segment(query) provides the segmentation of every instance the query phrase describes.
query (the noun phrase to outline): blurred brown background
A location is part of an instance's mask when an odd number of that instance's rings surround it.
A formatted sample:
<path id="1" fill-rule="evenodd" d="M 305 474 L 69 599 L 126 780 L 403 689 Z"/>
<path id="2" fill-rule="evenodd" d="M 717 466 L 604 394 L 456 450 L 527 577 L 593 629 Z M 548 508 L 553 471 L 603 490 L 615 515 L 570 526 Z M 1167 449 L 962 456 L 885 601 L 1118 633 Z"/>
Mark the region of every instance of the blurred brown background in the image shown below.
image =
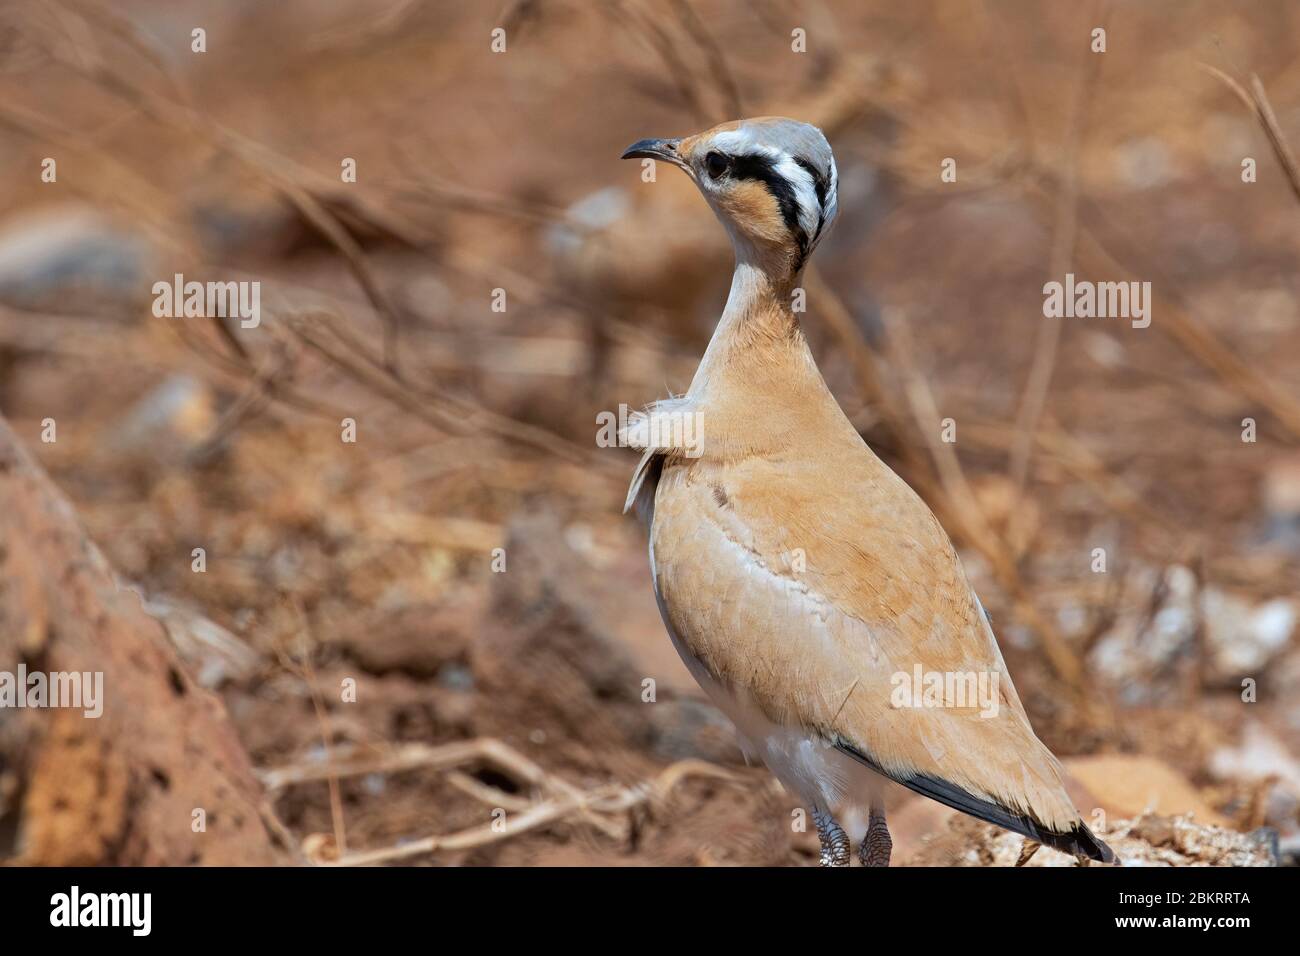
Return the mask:
<path id="1" fill-rule="evenodd" d="M 130 708 L 141 734 L 100 730 L 114 796 L 93 844 L 73 824 L 106 794 L 65 783 L 62 736 L 46 721 L 0 732 L 0 857 L 21 862 L 256 862 L 299 858 L 482 864 L 815 863 L 816 836 L 791 827 L 793 803 L 762 769 L 744 766 L 731 731 L 677 663 L 654 608 L 641 527 L 620 513 L 635 454 L 596 446 L 596 415 L 684 390 L 725 298 L 731 266 L 725 235 L 687 180 L 667 169 L 651 184 L 618 154 L 639 137 L 682 135 L 740 115 L 785 114 L 823 127 L 840 172 L 839 224 L 815 255 L 806 328 L 830 386 L 871 445 L 929 500 L 957 542 L 1039 734 L 1071 766 L 1083 815 L 1128 820 L 1162 862 L 1242 862 L 1192 845 L 1163 819 L 1184 812 L 1232 831 L 1294 863 L 1300 831 L 1300 604 L 1300 342 L 1296 284 L 1300 202 L 1266 130 L 1300 139 L 1300 8 L 1289 2 L 1024 3 L 639 0 L 180 2 L 59 0 L 6 5 L 0 30 L 0 412 L 153 619 L 159 660 L 179 657 L 182 683 L 218 693 L 234 727 L 221 747 L 244 752 L 239 833 L 216 850 L 171 810 L 130 823 L 162 791 L 187 808 L 185 764 L 216 745 L 181 731 L 147 687 L 109 678 L 107 708 Z M 1152 326 L 1111 319 L 1044 320 L 1042 284 L 1068 272 L 1096 281 L 1152 282 Z M 896 861 L 990 863 L 1001 859 L 990 835 L 908 802 L 896 812 Z M 261 323 L 154 317 L 152 286 L 177 274 L 194 281 L 261 281 Z M 96 618 L 44 568 L 10 573 L 0 667 L 11 667 L 28 581 L 49 620 Z M 182 735 L 147 767 L 122 737 Z M 135 827 L 179 832 L 170 845 L 114 837 Z M 107 641 L 89 634 L 69 665 L 90 668 Z M 0 545 L 0 572 L 28 546 L 16 531 Z M 955 419 L 956 444 L 938 442 L 940 418 Z M 1089 52 L 1096 26 L 1107 29 L 1105 54 Z M 1242 182 L 1243 158 L 1257 161 L 1258 182 Z"/>

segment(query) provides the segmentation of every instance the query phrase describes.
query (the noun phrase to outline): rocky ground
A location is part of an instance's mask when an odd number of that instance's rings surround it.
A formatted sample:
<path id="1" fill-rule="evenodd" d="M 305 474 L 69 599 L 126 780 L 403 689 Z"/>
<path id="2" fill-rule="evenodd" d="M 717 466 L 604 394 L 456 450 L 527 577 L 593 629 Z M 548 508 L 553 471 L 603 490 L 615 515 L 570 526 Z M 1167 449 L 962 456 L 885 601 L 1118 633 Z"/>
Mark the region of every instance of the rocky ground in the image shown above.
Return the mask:
<path id="1" fill-rule="evenodd" d="M 829 382 L 868 442 L 928 499 L 955 538 L 1039 735 L 1067 762 L 1078 806 L 1127 861 L 1164 865 L 1293 865 L 1300 851 L 1300 415 L 1296 200 L 1253 112 L 1201 63 L 1262 83 L 1281 131 L 1300 141 L 1299 13 L 1286 4 L 1152 3 L 1113 12 L 1103 61 L 1087 60 L 1088 10 L 1000 3 L 983 14 L 942 4 L 531 2 L 506 6 L 450 3 L 132 3 L 103 8 L 59 0 L 55 19 L 24 3 L 0 12 L 0 412 L 149 620 L 150 645 L 227 714 L 236 776 L 264 796 L 210 859 L 468 864 L 815 864 L 816 844 L 791 797 L 739 755 L 730 726 L 701 696 L 669 647 L 651 594 L 641 529 L 620 513 L 634 454 L 595 446 L 596 416 L 684 389 L 726 292 L 729 264 L 724 235 L 684 179 L 643 184 L 618 152 L 641 136 L 686 133 L 741 112 L 793 114 L 825 128 L 839 162 L 841 222 L 819 250 L 807 328 Z M 1082 276 L 1153 282 L 1152 326 L 1067 320 L 1020 487 L 1023 395 L 1041 343 L 1043 282 L 1067 267 Z M 60 844 L 33 842 L 100 798 L 40 769 L 38 740 L 62 739 L 25 726 L 0 735 L 0 858 L 54 863 Z M 954 865 L 1014 864 L 1020 841 L 901 792 L 891 814 L 898 863 Z M 262 282 L 260 326 L 155 316 L 152 287 L 175 276 Z M 124 734 L 172 734 L 195 717 L 140 685 Z M 918 381 L 957 428 L 957 477 L 925 438 L 936 424 L 909 401 Z M 171 806 L 147 768 L 118 759 L 123 828 L 135 795 Z M 94 620 L 42 584 L 5 603 Z M 73 851 L 78 862 L 129 862 L 141 844 L 112 838 Z M 167 862 L 195 862 L 191 844 L 161 840 Z M 487 49 L 499 19 L 511 37 L 504 55 Z M 0 543 L 14 564 L 36 560 L 12 538 Z M 209 49 L 191 54 L 192 27 L 202 20 Z M 943 158 L 958 158 L 958 183 L 939 181 Z M 807 30 L 808 53 L 788 52 L 793 28 Z M 1257 159 L 1258 182 L 1242 183 L 1242 157 Z M 57 158 L 57 182 L 40 181 L 44 158 Z M 1043 849 L 1028 866 L 1070 862 Z M 346 157 L 357 160 L 357 182 L 339 178 Z M 188 832 L 188 815 L 150 824 Z M 40 527 L 11 514 L 11 536 Z"/>

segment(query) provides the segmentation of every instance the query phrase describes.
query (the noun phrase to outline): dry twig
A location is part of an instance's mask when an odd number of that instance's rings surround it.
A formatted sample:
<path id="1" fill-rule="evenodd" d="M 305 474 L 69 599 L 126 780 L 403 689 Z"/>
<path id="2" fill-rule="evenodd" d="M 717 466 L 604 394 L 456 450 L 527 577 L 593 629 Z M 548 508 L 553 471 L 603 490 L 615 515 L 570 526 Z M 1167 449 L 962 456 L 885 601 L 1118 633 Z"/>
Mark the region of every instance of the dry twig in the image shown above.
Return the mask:
<path id="1" fill-rule="evenodd" d="M 259 774 L 272 797 L 292 785 L 376 773 L 392 773 L 418 769 L 448 770 L 453 785 L 479 802 L 507 813 L 490 824 L 368 851 L 336 854 L 319 840 L 304 841 L 304 850 L 314 862 L 326 865 L 357 866 L 398 861 L 439 851 L 472 849 L 509 839 L 574 815 L 614 839 L 626 839 L 627 827 L 618 820 L 634 808 L 666 800 L 681 782 L 695 776 L 734 782 L 737 778 L 728 771 L 702 761 L 685 760 L 672 764 L 654 778 L 630 787 L 613 784 L 582 790 L 501 742 L 490 737 L 432 747 L 415 743 L 367 753 L 354 748 L 337 748 L 325 763 L 298 764 Z M 526 801 L 479 782 L 456 768 L 481 762 L 527 785 L 536 797 Z"/>

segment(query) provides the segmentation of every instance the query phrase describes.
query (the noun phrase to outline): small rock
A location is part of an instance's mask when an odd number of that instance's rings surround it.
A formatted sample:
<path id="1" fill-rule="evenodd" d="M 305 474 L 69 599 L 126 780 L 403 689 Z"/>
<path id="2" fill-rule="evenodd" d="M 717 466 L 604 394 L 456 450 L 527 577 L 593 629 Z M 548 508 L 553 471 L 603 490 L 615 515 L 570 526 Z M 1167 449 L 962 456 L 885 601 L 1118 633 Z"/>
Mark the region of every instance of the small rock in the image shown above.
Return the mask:
<path id="1" fill-rule="evenodd" d="M 1276 599 L 1254 607 L 1247 601 L 1214 589 L 1206 589 L 1202 600 L 1207 645 L 1211 655 L 1210 666 L 1212 679 L 1234 683 L 1244 676 L 1257 675 L 1290 641 L 1297 622 L 1297 605 L 1290 600 Z"/>
<path id="2" fill-rule="evenodd" d="M 1264 542 L 1295 554 L 1300 554 L 1300 455 L 1293 455 L 1275 463 L 1269 468 L 1264 478 L 1262 493 L 1265 516 L 1263 535 Z"/>
<path id="3" fill-rule="evenodd" d="M 219 688 L 229 681 L 241 681 L 253 675 L 263 663 L 261 655 L 241 639 L 197 610 L 176 599 L 160 595 L 146 597 L 140 587 L 128 586 L 139 595 L 143 610 L 161 622 L 181 658 L 186 664 L 197 683 L 209 689 Z"/>
<path id="4" fill-rule="evenodd" d="M 551 226 L 547 233 L 546 242 L 551 254 L 561 258 L 577 255 L 588 235 L 605 230 L 625 217 L 629 211 L 631 203 L 626 191 L 617 187 L 606 187 L 589 194 L 571 204 L 565 212 L 565 219 Z"/>
<path id="5" fill-rule="evenodd" d="M 1193 647 L 1198 619 L 1196 604 L 1197 578 L 1189 568 L 1175 565 L 1165 570 L 1157 588 L 1157 576 L 1162 573 L 1148 566 L 1134 569 L 1130 592 L 1143 595 L 1158 592 L 1159 606 L 1153 615 L 1147 613 L 1144 603 L 1122 614 L 1114 626 L 1097 644 L 1090 657 L 1092 666 L 1119 688 L 1122 701 L 1128 705 L 1142 705 L 1158 701 L 1167 688 L 1167 678 L 1173 676 L 1173 665 L 1177 658 L 1190 652 Z"/>
<path id="6" fill-rule="evenodd" d="M 1242 781 L 1262 780 L 1275 777 L 1285 784 L 1292 793 L 1300 797 L 1300 762 L 1273 733 L 1257 721 L 1252 721 L 1244 728 L 1240 743 L 1233 747 L 1221 748 L 1212 754 L 1209 762 L 1211 772 L 1221 779 Z"/>
<path id="7" fill-rule="evenodd" d="M 1300 456 L 1291 456 L 1277 463 L 1268 469 L 1264 479 L 1264 503 L 1269 515 L 1281 520 L 1300 520 Z"/>
<path id="8" fill-rule="evenodd" d="M 1085 787 L 1100 807 L 1113 817 L 1135 817 L 1152 812 L 1170 815 L 1192 814 L 1198 823 L 1226 826 L 1229 821 L 1210 806 L 1185 776 L 1159 759 L 1142 755 L 1107 754 L 1094 756 L 1069 758 L 1064 762 L 1069 774 Z M 1076 801 L 1076 805 L 1089 817 L 1088 809 Z"/>
<path id="9" fill-rule="evenodd" d="M 76 204 L 67 204 L 16 214 L 0 224 L 0 302 L 27 308 L 44 308 L 61 312 L 101 312 L 134 304 L 148 293 L 147 275 L 149 250 L 142 237 L 126 231 L 93 207 Z"/>
<path id="10" fill-rule="evenodd" d="M 142 453 L 161 461 L 195 448 L 211 434 L 217 422 L 214 396 L 206 384 L 188 374 L 174 374 L 150 391 L 129 409 L 112 436 L 114 448 L 127 453 Z"/>
<path id="11" fill-rule="evenodd" d="M 1132 188 L 1137 190 L 1158 188 L 1172 181 L 1176 175 L 1172 156 L 1167 146 L 1156 137 L 1147 136 L 1126 140 L 1114 151 L 1115 161 L 1119 177 Z"/>

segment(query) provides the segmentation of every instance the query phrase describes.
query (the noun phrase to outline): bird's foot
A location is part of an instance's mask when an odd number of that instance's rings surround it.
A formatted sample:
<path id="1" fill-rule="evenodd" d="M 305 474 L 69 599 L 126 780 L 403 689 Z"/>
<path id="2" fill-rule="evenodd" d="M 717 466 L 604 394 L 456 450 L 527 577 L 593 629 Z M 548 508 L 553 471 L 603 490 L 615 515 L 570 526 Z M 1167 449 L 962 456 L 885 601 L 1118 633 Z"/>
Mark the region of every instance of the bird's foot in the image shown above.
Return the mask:
<path id="1" fill-rule="evenodd" d="M 892 848 L 892 841 L 887 826 L 884 810 L 871 809 L 869 816 L 868 828 L 859 847 L 859 859 L 864 867 L 888 867 Z"/>
<path id="2" fill-rule="evenodd" d="M 823 867 L 846 867 L 850 865 L 851 851 L 850 841 L 846 833 L 829 814 L 818 810 L 814 810 L 813 819 L 817 829 L 821 847 L 820 862 Z"/>

